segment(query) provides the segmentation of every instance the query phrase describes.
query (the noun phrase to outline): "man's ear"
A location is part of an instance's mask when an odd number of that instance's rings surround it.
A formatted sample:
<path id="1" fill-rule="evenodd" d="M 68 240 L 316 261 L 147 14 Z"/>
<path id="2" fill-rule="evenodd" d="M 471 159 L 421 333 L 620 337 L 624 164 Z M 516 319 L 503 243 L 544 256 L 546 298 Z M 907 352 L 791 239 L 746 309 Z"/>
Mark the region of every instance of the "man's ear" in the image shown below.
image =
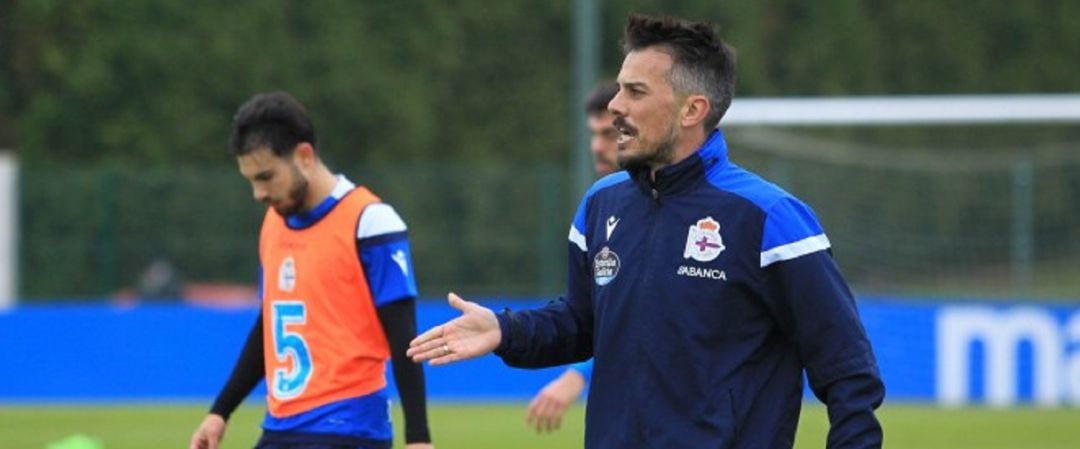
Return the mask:
<path id="1" fill-rule="evenodd" d="M 317 159 L 314 147 L 309 142 L 300 142 L 294 149 L 292 156 L 294 165 L 306 169 L 311 167 L 316 163 Z"/>
<path id="2" fill-rule="evenodd" d="M 707 116 L 711 108 L 709 101 L 704 95 L 691 95 L 685 101 L 681 113 L 681 125 L 684 127 L 693 127 L 700 126 Z"/>

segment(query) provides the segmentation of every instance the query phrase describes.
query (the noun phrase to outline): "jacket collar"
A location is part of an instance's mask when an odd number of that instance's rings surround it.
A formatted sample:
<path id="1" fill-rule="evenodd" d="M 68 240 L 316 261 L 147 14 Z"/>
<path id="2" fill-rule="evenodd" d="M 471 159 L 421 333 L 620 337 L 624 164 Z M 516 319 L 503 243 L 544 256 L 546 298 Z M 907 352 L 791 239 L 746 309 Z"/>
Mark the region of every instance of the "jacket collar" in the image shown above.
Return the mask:
<path id="1" fill-rule="evenodd" d="M 707 171 L 726 164 L 728 160 L 726 142 L 722 132 L 718 129 L 712 132 L 702 146 L 687 158 L 675 164 L 664 167 L 656 172 L 655 180 L 650 179 L 650 170 L 646 168 L 631 170 L 630 175 L 645 193 L 651 195 L 653 190 L 664 196 L 678 193 L 691 187 L 703 178 Z"/>
<path id="2" fill-rule="evenodd" d="M 302 211 L 286 217 L 286 221 L 289 227 L 293 229 L 301 229 L 309 227 L 325 217 L 344 196 L 355 188 L 355 184 L 353 183 L 343 175 L 337 175 L 337 181 L 330 195 L 309 211 Z"/>

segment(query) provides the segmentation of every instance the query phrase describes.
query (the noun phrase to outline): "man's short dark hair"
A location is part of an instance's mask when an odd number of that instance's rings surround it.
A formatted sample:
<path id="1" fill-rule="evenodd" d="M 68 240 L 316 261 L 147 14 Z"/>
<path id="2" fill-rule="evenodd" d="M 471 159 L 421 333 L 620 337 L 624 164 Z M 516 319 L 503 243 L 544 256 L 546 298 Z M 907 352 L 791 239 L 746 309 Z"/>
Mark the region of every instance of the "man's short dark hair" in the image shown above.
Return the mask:
<path id="1" fill-rule="evenodd" d="M 704 122 L 705 130 L 710 130 L 716 126 L 730 105 L 735 86 L 736 57 L 734 49 L 721 40 L 710 24 L 667 17 L 655 17 L 633 13 L 629 18 L 625 29 L 623 46 L 626 53 L 656 47 L 672 56 L 673 64 L 669 77 L 676 93 L 681 95 L 702 94 L 708 98 L 711 108 Z"/>
<path id="2" fill-rule="evenodd" d="M 585 110 L 588 115 L 598 115 L 608 111 L 608 105 L 618 92 L 619 88 L 617 83 L 613 81 L 604 81 L 595 86 L 587 98 L 585 105 Z"/>
<path id="3" fill-rule="evenodd" d="M 318 143 L 314 126 L 304 106 L 287 92 L 279 91 L 257 94 L 243 104 L 236 113 L 230 138 L 230 155 L 239 156 L 264 148 L 269 148 L 278 157 L 289 156 L 300 142 L 308 142 L 314 147 Z"/>

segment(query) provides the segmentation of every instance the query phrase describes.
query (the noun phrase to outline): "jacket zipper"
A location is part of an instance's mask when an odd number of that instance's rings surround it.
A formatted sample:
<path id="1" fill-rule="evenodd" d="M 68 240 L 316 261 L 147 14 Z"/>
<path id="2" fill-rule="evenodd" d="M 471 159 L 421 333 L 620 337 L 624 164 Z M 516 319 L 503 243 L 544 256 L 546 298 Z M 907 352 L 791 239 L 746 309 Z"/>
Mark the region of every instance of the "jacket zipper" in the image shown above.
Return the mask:
<path id="1" fill-rule="evenodd" d="M 642 291 L 642 297 L 639 297 L 639 303 L 635 304 L 637 311 L 642 312 L 642 317 L 652 317 L 656 315 L 645 309 L 656 302 L 651 300 L 653 293 L 653 272 L 648 265 L 651 258 L 653 237 L 655 233 L 656 222 L 660 205 L 660 192 L 654 187 L 650 187 L 650 194 L 648 212 L 646 216 L 647 226 L 644 243 L 644 251 L 640 260 L 646 266 Z M 636 426 L 639 430 L 638 435 L 642 438 L 648 438 L 646 429 L 640 411 L 644 407 L 635 407 L 635 416 Z M 635 391 L 644 392 L 646 387 L 642 376 L 638 376 L 638 383 L 635 387 Z M 641 336 L 636 343 L 639 353 L 644 353 L 647 349 L 642 346 Z M 645 329 L 656 329 L 651 325 L 645 325 Z M 639 358 L 639 363 L 644 363 L 645 358 Z M 638 367 L 639 372 L 644 367 Z M 638 441 L 642 444 L 645 440 Z"/>

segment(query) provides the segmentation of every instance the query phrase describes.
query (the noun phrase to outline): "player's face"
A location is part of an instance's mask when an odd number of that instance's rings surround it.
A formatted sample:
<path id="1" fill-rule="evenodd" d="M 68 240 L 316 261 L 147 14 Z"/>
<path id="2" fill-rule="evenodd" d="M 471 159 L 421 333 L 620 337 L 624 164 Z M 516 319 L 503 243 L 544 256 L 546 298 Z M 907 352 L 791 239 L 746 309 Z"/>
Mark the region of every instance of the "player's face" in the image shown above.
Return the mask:
<path id="1" fill-rule="evenodd" d="M 617 79 L 619 91 L 609 104 L 609 110 L 615 117 L 614 125 L 620 134 L 617 143 L 617 162 L 623 168 L 645 167 L 656 168 L 672 163 L 674 150 L 680 131 L 678 124 L 679 103 L 669 77 L 673 62 L 671 55 L 653 48 L 647 48 L 629 53 L 625 59 Z"/>
<path id="2" fill-rule="evenodd" d="M 594 159 L 594 168 L 598 176 L 605 176 L 618 170 L 616 158 L 616 144 L 619 134 L 614 125 L 614 116 L 606 111 L 595 114 L 589 114 L 587 122 L 590 133 L 590 149 Z"/>
<path id="3" fill-rule="evenodd" d="M 308 180 L 300 171 L 295 163 L 289 158 L 278 157 L 269 148 L 262 148 L 237 157 L 240 172 L 251 184 L 254 199 L 270 206 L 279 214 L 284 217 L 300 212 L 306 208 L 304 203 L 308 189 Z"/>

